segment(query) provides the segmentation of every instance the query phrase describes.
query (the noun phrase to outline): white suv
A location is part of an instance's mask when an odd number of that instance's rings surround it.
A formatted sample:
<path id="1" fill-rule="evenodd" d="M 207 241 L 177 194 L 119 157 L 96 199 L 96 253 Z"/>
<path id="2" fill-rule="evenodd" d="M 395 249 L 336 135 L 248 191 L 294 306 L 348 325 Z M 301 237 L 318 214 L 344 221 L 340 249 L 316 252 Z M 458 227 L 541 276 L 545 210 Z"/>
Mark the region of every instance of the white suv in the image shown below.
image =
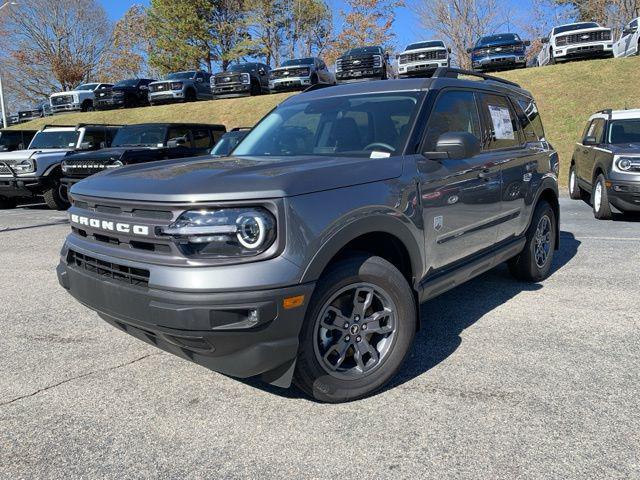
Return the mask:
<path id="1" fill-rule="evenodd" d="M 543 47 L 538 56 L 538 65 L 542 66 L 568 60 L 579 58 L 613 57 L 613 42 L 611 29 L 602 26 L 595 22 L 581 22 L 554 27 L 548 37 L 542 39 Z"/>
<path id="2" fill-rule="evenodd" d="M 432 40 L 415 43 L 408 45 L 405 50 L 397 56 L 398 64 L 398 77 L 418 76 L 433 73 L 438 67 L 450 67 L 450 48 L 446 47 L 444 42 L 439 40 Z"/>
<path id="3" fill-rule="evenodd" d="M 640 33 L 638 30 L 638 23 L 640 18 L 636 18 L 625 26 L 618 41 L 614 45 L 614 53 L 615 57 L 625 57 L 633 55 L 640 55 Z"/>
<path id="4" fill-rule="evenodd" d="M 60 92 L 52 94 L 50 97 L 51 112 L 56 113 L 75 111 L 80 111 L 85 112 L 94 110 L 95 91 L 102 88 L 110 88 L 114 85 L 105 83 L 87 83 L 79 86 L 75 89 L 71 91 Z"/>

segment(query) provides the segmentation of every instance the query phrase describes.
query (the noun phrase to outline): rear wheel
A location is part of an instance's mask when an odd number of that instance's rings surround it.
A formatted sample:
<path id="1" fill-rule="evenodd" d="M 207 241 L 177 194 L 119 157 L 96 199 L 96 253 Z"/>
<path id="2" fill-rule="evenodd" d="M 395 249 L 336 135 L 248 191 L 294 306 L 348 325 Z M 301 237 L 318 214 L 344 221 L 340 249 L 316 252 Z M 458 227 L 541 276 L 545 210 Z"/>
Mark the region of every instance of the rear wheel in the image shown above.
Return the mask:
<path id="1" fill-rule="evenodd" d="M 380 257 L 361 254 L 337 262 L 321 277 L 311 300 L 300 336 L 300 346 L 294 379 L 296 385 L 309 395 L 320 401 L 335 403 L 357 399 L 370 394 L 385 385 L 396 373 L 406 356 L 412 343 L 416 329 L 417 313 L 412 291 L 403 275 L 391 263 Z"/>
<path id="2" fill-rule="evenodd" d="M 67 210 L 70 206 L 70 202 L 68 201 L 67 190 L 66 186 L 61 184 L 58 179 L 51 188 L 45 191 L 43 195 L 45 202 L 50 209 L 55 210 Z"/>
<path id="3" fill-rule="evenodd" d="M 575 164 L 572 164 L 570 168 L 569 177 L 569 192 L 570 198 L 575 200 L 582 199 L 583 195 L 579 186 L 576 171 Z"/>
<path id="4" fill-rule="evenodd" d="M 509 271 L 518 279 L 523 281 L 536 282 L 544 280 L 550 275 L 555 249 L 557 231 L 556 216 L 550 204 L 543 200 L 537 205 L 532 222 L 527 232 L 525 247 L 519 255 L 508 261 Z"/>
<path id="5" fill-rule="evenodd" d="M 611 206 L 608 199 L 608 194 L 606 184 L 606 180 L 603 174 L 599 174 L 594 184 L 593 191 L 591 196 L 594 215 L 596 219 L 607 220 L 612 219 L 612 213 Z"/>
<path id="6" fill-rule="evenodd" d="M 12 209 L 16 207 L 17 205 L 17 199 L 15 198 L 0 197 L 0 209 Z"/>
<path id="7" fill-rule="evenodd" d="M 263 92 L 262 91 L 260 84 L 257 82 L 253 82 L 251 85 L 251 91 L 250 93 L 252 96 L 259 95 Z"/>
<path id="8" fill-rule="evenodd" d="M 185 101 L 188 102 L 194 102 L 198 99 L 197 98 L 195 91 L 191 90 L 188 90 L 185 95 Z"/>
<path id="9" fill-rule="evenodd" d="M 91 112 L 95 110 L 93 103 L 89 100 L 88 100 L 84 102 L 81 109 L 84 112 Z"/>

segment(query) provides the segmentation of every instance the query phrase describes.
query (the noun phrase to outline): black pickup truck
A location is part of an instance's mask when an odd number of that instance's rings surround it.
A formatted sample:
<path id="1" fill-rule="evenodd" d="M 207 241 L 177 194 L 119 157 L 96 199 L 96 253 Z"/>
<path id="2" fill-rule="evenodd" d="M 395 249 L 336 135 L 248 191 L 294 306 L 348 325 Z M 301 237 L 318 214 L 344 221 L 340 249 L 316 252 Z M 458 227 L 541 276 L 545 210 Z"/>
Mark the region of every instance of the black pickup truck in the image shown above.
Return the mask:
<path id="1" fill-rule="evenodd" d="M 385 80 L 389 78 L 393 78 L 395 74 L 390 62 L 388 53 L 380 46 L 369 46 L 350 49 L 337 59 L 336 64 L 336 78 L 338 83 L 344 83 L 357 82 L 367 80 Z"/>
<path id="2" fill-rule="evenodd" d="M 149 89 L 149 84 L 157 81 L 152 79 L 144 79 L 134 78 L 121 81 L 112 86 L 106 86 L 98 89 L 95 93 L 95 108 L 99 110 L 104 110 L 118 108 L 129 108 L 145 106 L 149 105 L 148 95 Z"/>
<path id="3" fill-rule="evenodd" d="M 193 157 L 207 155 L 215 144 L 225 133 L 227 128 L 223 125 L 201 124 L 167 123 L 142 124 L 128 125 L 119 130 L 109 148 L 98 151 L 84 152 L 69 155 L 62 163 L 62 170 L 63 174 L 62 183 L 68 187 L 89 176 L 104 170 L 118 168 L 123 166 L 161 160 Z"/>

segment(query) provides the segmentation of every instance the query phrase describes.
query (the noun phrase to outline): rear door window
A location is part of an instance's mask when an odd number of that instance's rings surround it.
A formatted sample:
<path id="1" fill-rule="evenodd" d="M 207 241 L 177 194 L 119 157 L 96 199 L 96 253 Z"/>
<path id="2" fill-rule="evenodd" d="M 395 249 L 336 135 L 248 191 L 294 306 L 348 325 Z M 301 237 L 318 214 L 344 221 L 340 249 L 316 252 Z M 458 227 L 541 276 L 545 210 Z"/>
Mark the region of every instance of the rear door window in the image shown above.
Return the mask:
<path id="1" fill-rule="evenodd" d="M 184 138 L 187 142 L 185 146 L 189 147 L 192 146 L 190 135 L 190 129 L 187 127 L 173 127 L 169 129 L 168 139 L 169 141 L 174 140 L 181 138 Z"/>
<path id="2" fill-rule="evenodd" d="M 487 129 L 487 136 L 486 149 L 491 150 L 496 150 L 519 147 L 522 143 L 517 118 L 510 103 L 506 97 L 492 94 L 482 93 L 480 96 L 480 104 L 485 120 L 485 125 Z"/>
<path id="3" fill-rule="evenodd" d="M 204 128 L 195 128 L 191 131 L 193 138 L 193 143 L 194 147 L 199 149 L 206 148 L 212 148 L 213 144 L 209 130 L 210 129 Z"/>

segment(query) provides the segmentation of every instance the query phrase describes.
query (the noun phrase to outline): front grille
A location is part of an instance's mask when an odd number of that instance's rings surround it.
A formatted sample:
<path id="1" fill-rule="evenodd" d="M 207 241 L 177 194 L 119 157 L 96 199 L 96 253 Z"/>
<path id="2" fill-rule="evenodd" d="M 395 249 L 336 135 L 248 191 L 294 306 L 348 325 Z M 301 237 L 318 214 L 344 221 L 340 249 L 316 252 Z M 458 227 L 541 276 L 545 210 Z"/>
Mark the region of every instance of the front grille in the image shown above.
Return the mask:
<path id="1" fill-rule="evenodd" d="M 97 90 L 95 95 L 97 99 L 101 100 L 102 99 L 106 99 L 111 98 L 112 94 L 112 89 L 110 88 L 104 88 L 99 90 Z"/>
<path id="2" fill-rule="evenodd" d="M 429 60 L 446 59 L 447 53 L 445 50 L 438 50 L 436 51 L 420 52 L 405 54 L 400 55 L 400 63 L 410 63 Z"/>
<path id="3" fill-rule="evenodd" d="M 217 85 L 221 85 L 237 83 L 241 83 L 242 81 L 242 75 L 238 74 L 232 74 L 228 75 L 221 75 L 215 76 L 214 80 L 214 84 Z"/>
<path id="4" fill-rule="evenodd" d="M 304 76 L 308 76 L 311 70 L 307 67 L 308 68 L 291 68 L 279 70 L 272 70 L 272 77 L 275 79 L 283 78 Z"/>
<path id="5" fill-rule="evenodd" d="M 60 95 L 62 96 L 51 97 L 51 102 L 53 106 L 58 106 L 73 103 L 73 95 Z"/>
<path id="6" fill-rule="evenodd" d="M 10 168 L 6 165 L 4 164 L 0 164 L 0 175 L 13 175 L 13 173 Z"/>
<path id="7" fill-rule="evenodd" d="M 584 43 L 602 41 L 607 41 L 611 40 L 611 33 L 607 31 L 598 31 L 596 32 L 592 32 L 577 34 L 573 34 L 561 36 L 557 37 L 556 41 L 557 45 L 564 45 Z"/>
<path id="8" fill-rule="evenodd" d="M 148 287 L 150 274 L 148 270 L 130 267 L 102 260 L 70 250 L 67 256 L 67 262 L 68 266 L 88 272 L 98 277 L 108 278 L 120 282 L 135 286 L 144 287 Z"/>
<path id="9" fill-rule="evenodd" d="M 517 50 L 521 49 L 522 47 L 515 45 L 509 45 L 507 46 L 500 46 L 485 48 L 481 48 L 474 51 L 474 54 L 478 56 L 485 56 L 501 54 L 508 54 L 513 53 Z"/>
<path id="10" fill-rule="evenodd" d="M 382 66 L 376 60 L 373 55 L 363 57 L 348 57 L 339 59 L 337 63 L 340 71 L 359 70 L 365 69 L 369 69 Z"/>
<path id="11" fill-rule="evenodd" d="M 66 160 L 64 164 L 64 172 L 66 175 L 83 178 L 90 175 L 101 172 L 106 168 L 106 164 L 97 162 L 87 161 L 78 161 Z"/>
<path id="12" fill-rule="evenodd" d="M 171 90 L 169 82 L 163 82 L 161 83 L 151 84 L 148 89 L 152 92 L 156 92 L 167 91 Z"/>

